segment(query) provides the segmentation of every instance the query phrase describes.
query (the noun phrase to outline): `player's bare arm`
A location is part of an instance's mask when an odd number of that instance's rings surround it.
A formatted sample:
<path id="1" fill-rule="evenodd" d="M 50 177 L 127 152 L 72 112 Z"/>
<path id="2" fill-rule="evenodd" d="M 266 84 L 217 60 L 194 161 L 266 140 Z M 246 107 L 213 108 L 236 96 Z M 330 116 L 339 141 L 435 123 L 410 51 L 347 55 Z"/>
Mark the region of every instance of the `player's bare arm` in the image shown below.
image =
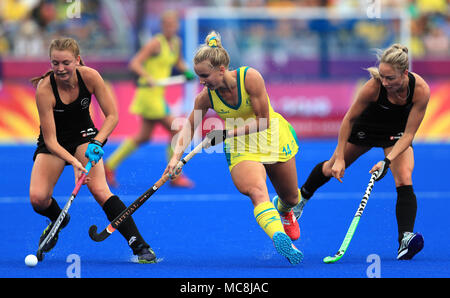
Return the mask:
<path id="1" fill-rule="evenodd" d="M 105 117 L 103 124 L 95 138 L 97 140 L 102 143 L 107 139 L 117 125 L 118 123 L 118 113 L 116 103 L 112 95 L 108 89 L 103 79 L 99 73 L 94 69 L 85 66 L 79 68 L 82 76 L 86 78 L 86 86 L 91 93 L 94 94 Z"/>
<path id="2" fill-rule="evenodd" d="M 344 158 L 345 148 L 346 144 L 351 132 L 352 127 L 354 123 L 357 118 L 364 110 L 370 103 L 376 101 L 379 93 L 380 87 L 380 82 L 372 78 L 364 84 L 359 93 L 346 114 L 341 124 L 338 137 L 338 144 L 334 154 L 334 163 L 332 167 L 332 175 L 341 182 L 342 182 L 341 178 L 344 176 L 345 170 L 345 162 Z"/>

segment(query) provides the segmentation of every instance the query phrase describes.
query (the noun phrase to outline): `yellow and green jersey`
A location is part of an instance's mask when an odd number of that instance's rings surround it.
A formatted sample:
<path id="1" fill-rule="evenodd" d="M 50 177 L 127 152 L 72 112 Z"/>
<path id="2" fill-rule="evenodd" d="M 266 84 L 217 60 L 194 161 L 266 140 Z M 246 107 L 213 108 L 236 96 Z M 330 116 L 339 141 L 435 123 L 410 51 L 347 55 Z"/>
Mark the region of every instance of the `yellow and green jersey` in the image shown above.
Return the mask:
<path id="1" fill-rule="evenodd" d="M 298 142 L 295 132 L 290 124 L 279 114 L 275 112 L 270 104 L 270 99 L 267 97 L 269 108 L 269 117 L 270 125 L 268 129 L 258 132 L 232 138 L 228 138 L 224 143 L 224 147 L 230 171 L 238 163 L 244 160 L 250 160 L 265 163 L 271 163 L 287 161 L 293 157 L 298 151 Z M 236 70 L 236 74 L 238 98 L 237 104 L 234 106 L 226 102 L 220 95 L 218 91 L 208 89 L 211 106 L 225 123 L 225 129 L 230 130 L 244 125 L 256 118 L 251 102 L 250 97 L 245 87 L 245 77 L 249 67 L 241 67 Z"/>
<path id="2" fill-rule="evenodd" d="M 161 86 L 155 86 L 151 87 L 137 87 L 135 97 L 130 107 L 130 112 L 141 116 L 147 119 L 159 119 L 163 118 L 169 114 L 169 109 L 164 97 L 165 93 L 165 88 Z M 170 44 L 163 34 L 158 34 L 154 37 L 159 40 L 160 46 L 160 51 L 158 55 L 150 57 L 144 62 L 143 66 L 145 70 L 154 80 L 163 79 L 170 77 L 172 70 L 179 58 L 180 48 L 180 43 L 178 38 L 175 38 Z M 138 85 L 145 85 L 146 81 L 142 76 L 138 81 Z"/>

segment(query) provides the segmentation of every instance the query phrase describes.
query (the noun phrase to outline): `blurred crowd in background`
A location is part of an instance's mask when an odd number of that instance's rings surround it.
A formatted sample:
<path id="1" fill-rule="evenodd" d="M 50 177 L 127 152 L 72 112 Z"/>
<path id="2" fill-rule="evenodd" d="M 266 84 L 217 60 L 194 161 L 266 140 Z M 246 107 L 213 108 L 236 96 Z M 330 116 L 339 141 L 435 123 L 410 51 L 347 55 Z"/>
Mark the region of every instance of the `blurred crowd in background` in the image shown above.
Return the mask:
<path id="1" fill-rule="evenodd" d="M 159 30 L 159 17 L 166 8 L 179 10 L 181 19 L 189 7 L 213 7 L 217 6 L 242 7 L 327 7 L 342 11 L 358 8 L 363 9 L 375 1 L 380 1 L 381 14 L 387 8 L 396 8 L 406 11 L 411 19 L 411 35 L 410 50 L 414 58 L 446 58 L 450 56 L 450 15 L 449 0 L 219 0 L 186 0 L 180 1 L 164 0 L 11 0 L 0 0 L 0 57 L 17 57 L 24 58 L 47 57 L 48 42 L 56 36 L 71 36 L 79 41 L 84 55 L 118 57 L 129 57 L 135 53 L 142 40 Z M 268 44 L 261 44 L 263 48 L 273 47 L 279 59 L 287 55 L 299 55 L 305 58 L 317 55 L 317 48 L 311 45 L 317 43 L 313 27 L 298 23 L 292 24 L 281 19 L 277 25 L 268 28 L 263 26 L 253 26 L 246 33 L 249 38 L 242 41 L 252 45 L 259 45 L 258 41 L 268 41 Z M 329 45 L 331 54 L 335 51 L 349 55 L 355 54 L 350 50 L 355 48 L 364 49 L 369 48 L 376 42 L 383 38 L 385 47 L 395 39 L 392 35 L 393 28 L 379 28 L 376 24 L 365 21 L 356 20 L 350 24 L 345 22 L 346 30 L 334 30 Z M 293 47 L 283 46 L 283 42 L 298 42 L 299 46 Z M 252 49 L 254 58 L 256 52 Z"/>
<path id="2" fill-rule="evenodd" d="M 120 102 L 121 122 L 111 138 L 121 139 L 134 133 L 138 123 L 134 116 L 127 111 L 135 92 L 134 76 L 127 70 L 129 61 L 142 45 L 160 31 L 161 14 L 168 10 L 176 10 L 180 17 L 179 33 L 184 45 L 183 50 L 187 62 L 192 64 L 192 55 L 211 29 L 221 33 L 223 43 L 231 58 L 230 70 L 243 65 L 256 68 L 263 74 L 273 107 L 288 118 L 299 136 L 315 138 L 337 136 L 341 121 L 356 91 L 369 76 L 365 69 L 376 64 L 375 49 L 384 49 L 397 42 L 408 45 L 411 59 L 410 69 L 424 77 L 432 85 L 434 107 L 422 124 L 421 138 L 435 140 L 450 140 L 450 122 L 448 118 L 450 98 L 450 19 L 449 0 L 0 0 L 0 119 L 0 140 L 34 140 L 39 130 L 39 118 L 34 108 L 34 90 L 28 79 L 46 72 L 49 66 L 48 47 L 52 39 L 63 36 L 75 38 L 81 46 L 81 55 L 86 63 L 100 72 L 110 84 Z M 190 109 L 198 83 L 167 88 L 167 96 L 173 109 L 181 113 Z M 101 111 L 97 108 L 93 113 L 95 121 L 101 121 Z M 161 138 L 166 137 L 161 133 L 155 133 Z"/>

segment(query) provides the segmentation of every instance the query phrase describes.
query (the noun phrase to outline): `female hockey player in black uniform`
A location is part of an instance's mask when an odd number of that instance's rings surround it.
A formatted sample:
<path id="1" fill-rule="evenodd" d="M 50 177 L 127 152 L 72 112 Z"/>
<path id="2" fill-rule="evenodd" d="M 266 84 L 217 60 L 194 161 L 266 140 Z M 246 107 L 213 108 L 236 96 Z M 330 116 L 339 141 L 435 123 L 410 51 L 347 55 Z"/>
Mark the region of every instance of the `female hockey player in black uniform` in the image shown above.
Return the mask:
<path id="1" fill-rule="evenodd" d="M 373 147 L 382 147 L 386 158 L 372 167 L 370 173 L 380 170 L 376 180 L 380 180 L 390 168 L 394 178 L 397 192 L 396 215 L 398 227 L 398 236 L 399 246 L 397 259 L 410 259 L 423 248 L 423 238 L 421 234 L 413 232 L 417 208 L 417 203 L 412 184 L 412 173 L 414 166 L 414 157 L 412 142 L 424 116 L 430 95 L 430 89 L 426 82 L 418 75 L 409 71 L 408 49 L 402 45 L 394 44 L 379 56 L 379 66 L 368 69 L 372 78 L 364 85 L 342 121 L 339 133 L 337 146 L 334 153 L 330 159 L 316 165 L 305 182 L 301 189 L 302 199 L 294 210 L 298 218 L 301 214 L 304 206 L 318 188 L 334 177 L 341 182 L 346 168 L 350 166 L 354 161 Z"/>
<path id="2" fill-rule="evenodd" d="M 30 186 L 30 200 L 33 208 L 38 214 L 48 217 L 51 222 L 41 235 L 40 244 L 51 229 L 61 210 L 57 202 L 52 196 L 54 187 L 63 171 L 65 165 L 72 165 L 74 169 L 76 182 L 87 170 L 83 167 L 89 162 L 100 165 L 93 167 L 85 181 L 89 190 L 95 199 L 102 207 L 108 219 L 112 220 L 122 212 L 126 207 L 119 197 L 111 193 L 106 181 L 102 159 L 103 151 L 102 147 L 118 122 L 118 113 L 115 102 L 99 73 L 95 70 L 84 65 L 81 59 L 79 46 L 75 40 L 70 38 L 60 38 L 52 41 L 49 50 L 51 65 L 51 70 L 44 75 L 31 80 L 36 88 L 36 102 L 40 120 L 40 134 L 38 138 L 37 148 L 33 157 L 34 163 L 31 175 Z M 119 232 L 123 235 L 140 263 L 155 262 L 155 254 L 141 236 L 132 218 L 119 227 Z M 92 94 L 95 96 L 105 116 L 103 124 L 99 131 L 94 125 L 90 116 L 89 109 Z M 46 253 L 55 246 L 58 238 L 59 230 L 67 225 L 70 218 L 68 213 L 55 236 L 42 250 Z"/>

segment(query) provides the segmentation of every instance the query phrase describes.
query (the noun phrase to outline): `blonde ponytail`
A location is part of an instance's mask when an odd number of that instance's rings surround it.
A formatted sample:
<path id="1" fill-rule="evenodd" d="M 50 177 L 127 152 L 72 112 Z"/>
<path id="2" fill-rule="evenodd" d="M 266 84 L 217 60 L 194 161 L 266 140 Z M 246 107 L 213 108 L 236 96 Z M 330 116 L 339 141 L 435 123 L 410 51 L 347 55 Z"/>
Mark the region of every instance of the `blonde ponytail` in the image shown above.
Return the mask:
<path id="1" fill-rule="evenodd" d="M 385 63 L 389 64 L 401 72 L 403 72 L 408 69 L 409 69 L 409 65 L 408 48 L 400 44 L 394 44 L 384 51 L 378 50 L 377 57 L 379 63 Z M 371 77 L 375 79 L 380 80 L 380 76 L 378 67 L 371 67 L 366 69 L 370 73 Z"/>

